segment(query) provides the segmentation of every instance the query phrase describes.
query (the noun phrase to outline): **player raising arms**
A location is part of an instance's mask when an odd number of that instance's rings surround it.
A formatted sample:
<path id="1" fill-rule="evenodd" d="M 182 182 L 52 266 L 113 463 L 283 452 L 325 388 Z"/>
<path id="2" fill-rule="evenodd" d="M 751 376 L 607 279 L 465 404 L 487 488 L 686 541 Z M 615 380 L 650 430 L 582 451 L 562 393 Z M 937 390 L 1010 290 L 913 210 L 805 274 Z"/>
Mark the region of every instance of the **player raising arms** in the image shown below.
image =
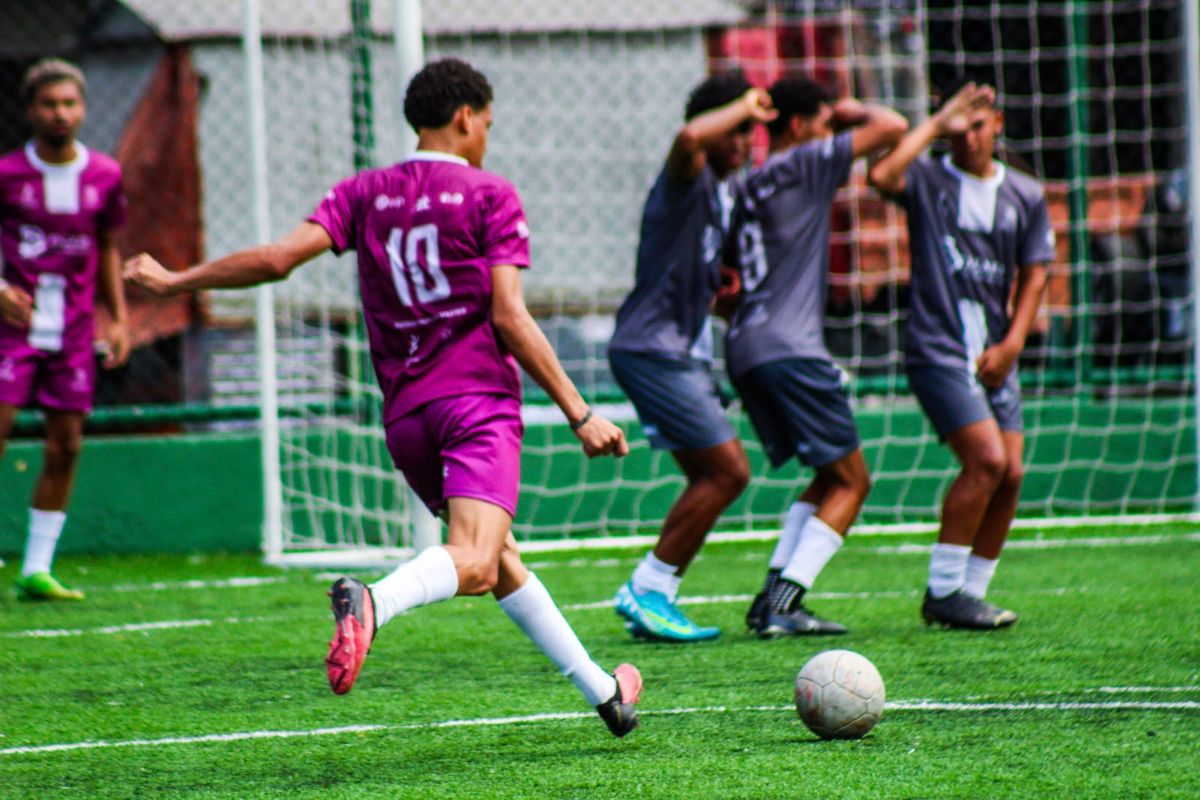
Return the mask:
<path id="1" fill-rule="evenodd" d="M 840 369 L 835 365 L 825 345 L 823 328 L 829 269 L 832 206 L 837 188 L 847 181 L 854 158 L 894 145 L 906 131 L 907 121 L 893 110 L 848 99 L 834 101 L 821 86 L 803 77 L 783 77 L 768 90 L 779 115 L 769 126 L 771 156 L 747 178 L 737 222 L 732 232 L 744 292 L 731 320 L 726 349 L 728 370 L 773 467 L 778 467 L 794 457 L 815 469 L 815 478 L 789 509 L 763 585 L 747 616 L 747 624 L 765 638 L 793 635 L 846 633 L 845 626 L 815 616 L 802 605 L 803 596 L 838 549 L 869 492 L 869 477 Z"/>
<path id="2" fill-rule="evenodd" d="M 11 431 L 19 407 L 31 401 L 44 411 L 46 431 L 45 460 L 33 494 L 23 566 L 17 584 L 19 595 L 26 599 L 82 600 L 83 593 L 66 588 L 50 573 L 58 538 L 63 528 L 82 443 L 84 419 L 92 407 L 95 381 L 94 300 L 97 287 L 111 314 L 105 367 L 122 365 L 129 352 L 126 308 L 114 231 L 124 223 L 125 205 L 119 165 L 106 155 L 90 150 L 74 139 L 86 115 L 84 74 L 75 66 L 62 60 L 44 59 L 28 69 L 21 86 L 21 99 L 33 129 L 33 139 L 22 149 L 0 158 L 0 456 Z"/>
<path id="3" fill-rule="evenodd" d="M 993 150 L 1004 121 L 991 88 L 968 83 L 870 170 L 871 183 L 904 206 L 907 212 L 911 259 L 911 308 L 908 322 L 905 364 L 909 384 L 940 437 L 949 443 L 963 468 L 944 498 L 939 535 L 931 556 L 929 583 L 921 611 L 927 622 L 958 628 L 991 629 L 1012 625 L 1018 616 L 983 601 L 1014 516 L 1023 475 L 1023 428 L 1016 362 L 1034 320 L 1046 283 L 1045 263 L 1054 257 L 1054 242 L 1042 185 L 1035 179 L 993 159 Z M 940 159 L 919 156 L 937 137 L 949 138 L 951 153 Z M 1008 312 L 1015 278 L 1016 286 L 1012 317 Z"/>
<path id="4" fill-rule="evenodd" d="M 383 392 L 387 445 L 396 465 L 431 511 L 447 516 L 448 544 L 432 547 L 370 587 L 352 578 L 340 578 L 330 591 L 336 627 L 327 658 L 327 673 L 335 694 L 351 690 L 378 628 L 408 609 L 462 595 L 494 594 L 503 610 L 578 688 L 616 736 L 624 736 L 638 724 L 634 706 L 643 685 L 637 669 L 625 663 L 610 675 L 592 660 L 538 578 L 523 566 L 510 530 L 517 502 L 522 425 L 518 361 L 560 406 L 588 456 L 627 453 L 623 431 L 588 409 L 524 304 L 519 271 L 529 265 L 529 231 L 516 191 L 506 180 L 481 170 L 491 122 L 492 89 L 485 77 L 460 59 L 444 59 L 427 64 L 410 82 L 404 102 L 405 117 L 419 134 L 418 151 L 403 163 L 344 179 L 327 194 L 307 221 L 278 241 L 172 274 L 145 253 L 126 263 L 125 276 L 159 294 L 208 288 L 246 286 L 285 278 L 296 267 L 326 250 L 357 252 L 359 280 L 372 360 Z"/>
<path id="5" fill-rule="evenodd" d="M 732 180 L 747 158 L 754 123 L 775 118 L 766 93 L 752 87 L 739 71 L 708 78 L 693 91 L 685 108 L 686 123 L 678 133 L 643 210 L 634 289 L 621 306 L 609 352 L 613 374 L 633 404 L 652 448 L 669 450 L 686 477 L 688 484 L 665 518 L 658 541 L 616 596 L 616 609 L 636 636 L 684 642 L 712 639 L 721 634 L 718 628 L 697 626 L 674 603 L 683 576 L 718 516 L 738 497 L 750 478 L 745 451 L 725 416 L 711 368 L 712 342 L 710 311 L 717 284 L 718 263 L 733 204 Z"/>

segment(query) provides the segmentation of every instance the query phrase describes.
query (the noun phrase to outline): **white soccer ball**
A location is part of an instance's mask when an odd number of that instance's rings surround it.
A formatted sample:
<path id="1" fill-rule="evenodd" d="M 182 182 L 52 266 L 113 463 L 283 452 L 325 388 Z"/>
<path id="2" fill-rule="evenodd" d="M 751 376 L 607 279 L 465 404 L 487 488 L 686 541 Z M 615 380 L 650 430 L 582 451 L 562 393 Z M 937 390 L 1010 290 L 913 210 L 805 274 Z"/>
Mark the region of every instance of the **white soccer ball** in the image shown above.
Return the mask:
<path id="1" fill-rule="evenodd" d="M 811 658 L 798 673 L 795 683 L 795 702 L 800 717 L 809 729 L 824 739 L 840 738 L 849 739 L 862 737 L 879 722 L 884 708 L 885 689 L 882 677 L 872 662 L 860 654 L 846 650 L 828 650 L 820 653 Z"/>

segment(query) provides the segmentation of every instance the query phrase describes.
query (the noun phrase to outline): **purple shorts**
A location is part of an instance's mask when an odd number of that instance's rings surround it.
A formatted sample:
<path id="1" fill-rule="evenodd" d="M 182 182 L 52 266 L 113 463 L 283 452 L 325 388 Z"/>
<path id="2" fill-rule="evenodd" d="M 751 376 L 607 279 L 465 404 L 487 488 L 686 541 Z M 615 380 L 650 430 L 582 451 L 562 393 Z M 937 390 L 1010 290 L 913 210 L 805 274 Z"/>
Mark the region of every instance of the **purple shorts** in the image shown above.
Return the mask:
<path id="1" fill-rule="evenodd" d="M 518 399 L 499 395 L 473 394 L 433 401 L 386 425 L 386 443 L 395 465 L 428 508 L 436 514 L 445 509 L 448 497 L 467 497 L 493 503 L 514 516 L 518 498 L 521 442 L 524 429 Z"/>
<path id="2" fill-rule="evenodd" d="M 96 364 L 92 346 L 50 352 L 37 349 L 23 342 L 10 341 L 0 341 L 0 405 L 26 406 L 32 400 L 36 406 L 51 410 L 86 413 L 93 410 Z"/>

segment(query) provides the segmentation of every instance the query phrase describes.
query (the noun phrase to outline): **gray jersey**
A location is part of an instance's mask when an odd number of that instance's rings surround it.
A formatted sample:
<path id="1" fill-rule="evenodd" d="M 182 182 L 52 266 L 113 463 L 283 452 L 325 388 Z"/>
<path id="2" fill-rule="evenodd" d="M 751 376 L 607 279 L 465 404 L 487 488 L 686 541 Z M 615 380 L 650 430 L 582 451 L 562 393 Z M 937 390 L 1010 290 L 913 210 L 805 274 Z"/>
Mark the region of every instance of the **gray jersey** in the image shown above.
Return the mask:
<path id="1" fill-rule="evenodd" d="M 664 167 L 651 190 L 643 209 L 634 288 L 618 310 L 615 333 L 609 345 L 612 350 L 666 354 L 712 360 L 710 307 L 718 282 L 719 259 L 733 203 L 731 187 L 720 182 L 708 166 L 695 180 L 685 181 L 670 176 Z"/>
<path id="2" fill-rule="evenodd" d="M 730 323 L 725 352 L 731 376 L 736 377 L 761 364 L 795 357 L 829 359 L 823 329 L 829 270 L 832 204 L 838 187 L 847 181 L 853 158 L 851 135 L 848 131 L 832 137 L 810 142 L 773 155 L 747 177 L 730 237 L 742 277 L 743 295 Z"/>
<path id="3" fill-rule="evenodd" d="M 1054 258 L 1054 234 L 1051 228 L 1042 185 L 1034 178 L 997 162 L 994 176 L 983 180 L 960 171 L 946 156 L 938 161 L 925 156 L 912 163 L 905 174 L 906 188 L 898 199 L 907 210 L 911 260 L 911 307 L 907 332 L 906 363 L 912 365 L 938 365 L 974 371 L 976 359 L 989 347 L 1003 340 L 1009 328 L 1008 302 L 1017 268 L 1048 262 Z"/>

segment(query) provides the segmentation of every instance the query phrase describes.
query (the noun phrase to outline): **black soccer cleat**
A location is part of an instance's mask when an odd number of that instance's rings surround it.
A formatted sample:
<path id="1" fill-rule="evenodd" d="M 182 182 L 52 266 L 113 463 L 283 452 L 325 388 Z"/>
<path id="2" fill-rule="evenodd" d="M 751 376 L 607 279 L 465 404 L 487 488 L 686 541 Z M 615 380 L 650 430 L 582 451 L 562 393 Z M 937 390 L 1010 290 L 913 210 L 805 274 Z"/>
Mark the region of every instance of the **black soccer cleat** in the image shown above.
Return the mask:
<path id="1" fill-rule="evenodd" d="M 788 636 L 839 635 L 848 633 L 848 629 L 839 623 L 818 617 L 802 605 L 785 615 L 769 610 L 763 625 L 758 630 L 759 638 L 770 639 Z"/>
<path id="2" fill-rule="evenodd" d="M 754 598 L 750 607 L 746 615 L 746 622 L 747 628 L 754 631 L 758 631 L 765 626 L 767 614 L 770 610 L 770 594 L 765 590 L 758 593 Z"/>
<path id="3" fill-rule="evenodd" d="M 612 698 L 596 707 L 599 714 L 614 736 L 622 738 L 636 728 L 640 722 L 634 705 L 639 701 L 643 685 L 640 673 L 633 665 L 625 663 L 618 666 L 614 672 L 617 688 Z"/>
<path id="4" fill-rule="evenodd" d="M 927 625 L 937 624 L 944 628 L 975 630 L 994 630 L 1010 626 L 1018 620 L 1018 616 L 1015 612 L 997 607 L 981 599 L 959 590 L 941 598 L 934 598 L 927 589 L 921 609 L 921 613 Z"/>

